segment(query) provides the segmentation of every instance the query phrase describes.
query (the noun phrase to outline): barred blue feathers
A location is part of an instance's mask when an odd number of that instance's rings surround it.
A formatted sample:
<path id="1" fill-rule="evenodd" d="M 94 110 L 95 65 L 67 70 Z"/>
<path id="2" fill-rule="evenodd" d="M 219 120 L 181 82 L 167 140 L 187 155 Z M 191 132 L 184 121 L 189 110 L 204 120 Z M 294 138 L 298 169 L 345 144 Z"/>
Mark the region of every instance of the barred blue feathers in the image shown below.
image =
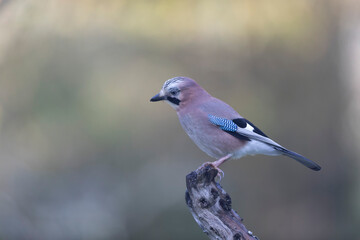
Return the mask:
<path id="1" fill-rule="evenodd" d="M 213 124 L 220 127 L 221 129 L 225 131 L 236 132 L 238 128 L 238 127 L 233 121 L 226 119 L 218 117 L 212 115 L 208 115 L 209 121 Z"/>

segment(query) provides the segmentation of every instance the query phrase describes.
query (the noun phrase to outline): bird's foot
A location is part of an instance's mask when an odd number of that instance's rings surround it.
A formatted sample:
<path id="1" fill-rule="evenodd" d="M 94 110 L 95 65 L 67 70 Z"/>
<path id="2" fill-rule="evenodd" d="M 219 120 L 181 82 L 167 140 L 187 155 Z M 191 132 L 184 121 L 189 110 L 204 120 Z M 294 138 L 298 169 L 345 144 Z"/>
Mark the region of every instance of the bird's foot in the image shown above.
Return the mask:
<path id="1" fill-rule="evenodd" d="M 201 167 L 205 167 L 205 165 L 210 165 L 215 169 L 218 171 L 217 175 L 219 178 L 220 181 L 224 176 L 225 175 L 223 171 L 219 168 L 220 165 L 229 159 L 234 155 L 230 154 L 229 154 L 213 162 L 208 162 L 204 163 Z"/>
<path id="2" fill-rule="evenodd" d="M 218 178 L 219 176 L 219 181 L 221 181 L 221 180 L 225 175 L 223 171 L 219 168 L 215 166 L 214 166 L 217 171 L 218 171 L 217 176 Z"/>
<path id="3" fill-rule="evenodd" d="M 214 162 L 206 162 L 203 164 L 202 164 L 200 168 L 203 168 L 207 166 L 207 165 L 211 165 L 216 171 L 217 169 L 218 174 L 217 172 L 217 177 L 219 177 L 219 181 L 221 181 L 221 180 L 224 176 L 225 175 L 223 171 L 216 165 L 216 161 Z"/>

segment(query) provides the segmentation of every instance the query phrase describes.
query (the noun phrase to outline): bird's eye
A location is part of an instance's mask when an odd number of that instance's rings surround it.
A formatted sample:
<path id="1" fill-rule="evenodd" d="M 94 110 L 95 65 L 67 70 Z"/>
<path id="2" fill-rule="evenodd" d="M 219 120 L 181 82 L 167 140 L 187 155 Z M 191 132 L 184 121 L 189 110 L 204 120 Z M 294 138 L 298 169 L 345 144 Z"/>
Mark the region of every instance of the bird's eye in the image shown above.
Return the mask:
<path id="1" fill-rule="evenodd" d="M 174 90 L 170 90 L 170 94 L 174 96 L 176 96 L 179 92 L 179 90 L 175 89 Z"/>

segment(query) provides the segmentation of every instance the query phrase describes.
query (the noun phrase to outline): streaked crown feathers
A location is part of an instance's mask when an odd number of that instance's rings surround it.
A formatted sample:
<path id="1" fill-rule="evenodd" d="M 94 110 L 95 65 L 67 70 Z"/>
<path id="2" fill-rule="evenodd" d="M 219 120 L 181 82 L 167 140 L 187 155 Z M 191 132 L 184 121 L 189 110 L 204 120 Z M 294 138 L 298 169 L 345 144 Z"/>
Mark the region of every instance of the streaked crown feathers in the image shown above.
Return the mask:
<path id="1" fill-rule="evenodd" d="M 163 89 L 167 89 L 170 85 L 176 84 L 177 85 L 181 82 L 183 82 L 189 79 L 185 77 L 175 77 L 173 78 L 172 78 L 166 81 L 163 86 Z"/>

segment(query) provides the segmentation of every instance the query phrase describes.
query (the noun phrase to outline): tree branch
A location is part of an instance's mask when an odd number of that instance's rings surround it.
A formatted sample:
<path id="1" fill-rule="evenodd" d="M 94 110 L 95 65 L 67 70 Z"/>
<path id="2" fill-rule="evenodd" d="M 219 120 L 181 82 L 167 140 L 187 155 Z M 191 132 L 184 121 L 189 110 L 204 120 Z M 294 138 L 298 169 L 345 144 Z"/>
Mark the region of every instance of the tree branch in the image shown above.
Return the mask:
<path id="1" fill-rule="evenodd" d="M 208 236 L 211 239 L 251 240 L 259 239 L 253 235 L 251 231 L 248 231 L 242 222 L 244 220 L 231 208 L 231 198 L 222 188 L 219 183 L 215 182 L 215 178 L 219 172 L 211 164 L 205 164 L 186 176 L 186 182 L 187 190 L 185 196 L 186 203 L 195 220 L 202 229 Z"/>

